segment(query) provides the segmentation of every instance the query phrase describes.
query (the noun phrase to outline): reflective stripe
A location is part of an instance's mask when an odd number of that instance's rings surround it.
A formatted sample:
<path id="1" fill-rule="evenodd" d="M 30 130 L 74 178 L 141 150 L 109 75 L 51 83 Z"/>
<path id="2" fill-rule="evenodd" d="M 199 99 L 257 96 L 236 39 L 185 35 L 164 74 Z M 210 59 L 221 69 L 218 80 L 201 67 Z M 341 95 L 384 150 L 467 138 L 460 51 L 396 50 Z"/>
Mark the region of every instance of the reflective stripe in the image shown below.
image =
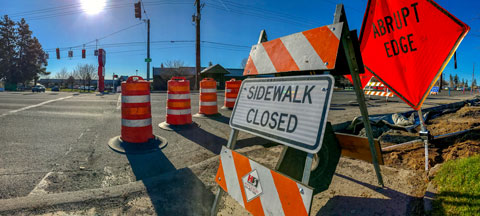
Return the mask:
<path id="1" fill-rule="evenodd" d="M 168 94 L 168 99 L 190 99 L 190 95 L 189 93 L 187 94 Z"/>
<path id="2" fill-rule="evenodd" d="M 236 100 L 236 98 L 226 98 L 226 101 L 229 102 L 235 102 Z"/>
<path id="3" fill-rule="evenodd" d="M 152 123 L 152 119 L 150 118 L 147 119 L 135 120 L 122 119 L 122 126 L 131 127 L 143 127 L 150 126 Z"/>
<path id="4" fill-rule="evenodd" d="M 228 93 L 232 92 L 233 89 L 228 89 L 227 87 L 226 92 Z"/>
<path id="5" fill-rule="evenodd" d="M 217 105 L 217 102 L 215 101 L 213 102 L 200 102 L 200 106 L 213 106 Z"/>
<path id="6" fill-rule="evenodd" d="M 311 199 L 313 195 L 313 191 L 311 190 L 309 190 L 304 186 L 298 183 L 297 182 L 297 186 L 299 190 L 299 191 L 303 191 L 303 193 L 300 193 L 302 200 L 306 210 L 310 209 L 311 201 L 312 201 Z"/>
<path id="7" fill-rule="evenodd" d="M 245 206 L 243 202 L 243 197 L 239 182 L 237 177 L 237 173 L 233 159 L 232 152 L 230 151 L 223 151 L 226 148 L 222 147 L 222 151 L 221 155 L 222 164 L 225 177 L 225 180 L 227 187 L 229 195 L 237 201 L 242 207 L 246 207 Z"/>
<path id="8" fill-rule="evenodd" d="M 249 159 L 250 165 L 252 170 L 257 170 L 258 176 L 261 182 L 261 186 L 263 191 L 262 195 L 260 195 L 260 200 L 263 206 L 269 206 L 269 208 L 263 208 L 265 215 L 275 215 L 281 216 L 285 215 L 282 206 L 273 178 L 270 170 L 265 168 L 261 165 Z"/>
<path id="9" fill-rule="evenodd" d="M 215 93 L 218 91 L 214 88 L 205 88 L 207 89 L 203 88 L 201 90 L 200 88 L 200 93 Z"/>
<path id="10" fill-rule="evenodd" d="M 167 114 L 170 115 L 184 115 L 191 114 L 191 109 L 178 109 L 180 110 L 174 109 L 167 109 Z"/>
<path id="11" fill-rule="evenodd" d="M 150 95 L 146 95 L 132 96 L 126 96 L 122 95 L 121 101 L 123 102 L 121 103 L 145 103 L 150 102 Z"/>

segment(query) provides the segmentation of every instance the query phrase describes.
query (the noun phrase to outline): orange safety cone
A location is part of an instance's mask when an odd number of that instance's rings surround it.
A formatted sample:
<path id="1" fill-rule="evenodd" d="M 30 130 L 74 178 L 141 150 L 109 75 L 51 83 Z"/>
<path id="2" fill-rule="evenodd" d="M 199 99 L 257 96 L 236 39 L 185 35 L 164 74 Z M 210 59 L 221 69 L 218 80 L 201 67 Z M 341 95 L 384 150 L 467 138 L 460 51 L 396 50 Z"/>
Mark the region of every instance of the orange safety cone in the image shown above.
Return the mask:
<path id="1" fill-rule="evenodd" d="M 121 136 L 114 137 L 109 142 L 109 146 L 115 151 L 123 153 L 144 153 L 153 151 L 164 147 L 168 143 L 165 139 L 161 137 L 153 135 L 152 126 L 150 95 L 150 83 L 137 76 L 132 76 L 122 83 L 122 92 L 121 99 L 122 103 L 121 112 Z"/>
<path id="2" fill-rule="evenodd" d="M 166 121 L 159 124 L 159 127 L 166 130 L 178 130 L 183 128 L 187 128 L 192 125 L 193 125 L 191 111 L 190 86 L 190 81 L 183 77 L 172 77 L 167 84 L 168 85 L 166 113 Z"/>
<path id="3" fill-rule="evenodd" d="M 233 78 L 229 81 L 226 81 L 225 86 L 225 94 L 224 107 L 223 105 L 222 109 L 233 109 L 235 104 L 236 99 L 238 95 L 239 90 L 241 86 L 242 81 L 241 80 L 237 80 Z"/>
<path id="4" fill-rule="evenodd" d="M 219 111 L 218 113 L 217 98 L 217 83 L 214 79 L 210 78 L 204 78 L 200 83 L 199 107 L 199 112 L 193 117 L 215 117 L 220 116 Z"/>

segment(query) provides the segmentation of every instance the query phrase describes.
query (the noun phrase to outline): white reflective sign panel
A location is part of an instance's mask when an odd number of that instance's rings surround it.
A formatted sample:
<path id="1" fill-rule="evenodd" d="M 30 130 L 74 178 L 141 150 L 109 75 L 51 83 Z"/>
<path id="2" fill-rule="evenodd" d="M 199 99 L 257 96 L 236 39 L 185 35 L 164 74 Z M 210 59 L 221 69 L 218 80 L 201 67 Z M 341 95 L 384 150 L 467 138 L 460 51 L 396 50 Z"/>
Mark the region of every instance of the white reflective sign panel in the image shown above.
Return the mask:
<path id="1" fill-rule="evenodd" d="M 250 133 L 310 153 L 315 153 L 320 150 L 332 95 L 334 83 L 334 78 L 330 75 L 319 75 L 315 76 L 303 76 L 247 79 L 243 81 L 235 105 L 230 121 L 230 127 Z"/>

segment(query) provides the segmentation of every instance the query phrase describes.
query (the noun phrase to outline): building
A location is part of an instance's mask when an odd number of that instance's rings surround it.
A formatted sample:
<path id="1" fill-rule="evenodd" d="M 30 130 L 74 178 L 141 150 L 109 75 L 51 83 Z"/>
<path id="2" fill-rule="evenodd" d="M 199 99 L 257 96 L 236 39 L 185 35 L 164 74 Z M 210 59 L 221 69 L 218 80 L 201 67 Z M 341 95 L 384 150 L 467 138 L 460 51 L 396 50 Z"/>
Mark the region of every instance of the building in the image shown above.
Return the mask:
<path id="1" fill-rule="evenodd" d="M 176 76 L 183 77 L 190 81 L 190 86 L 192 90 L 195 85 L 195 67 L 189 67 L 169 68 L 163 67 L 163 63 L 160 67 L 153 67 L 153 90 L 167 90 L 167 83 L 171 78 Z M 229 68 L 223 68 L 221 65 L 217 64 L 216 65 L 212 65 L 206 68 L 204 67 L 201 68 L 201 78 L 210 77 L 215 79 L 219 83 L 218 86 L 219 89 L 223 89 L 226 81 L 231 80 L 229 79 L 234 78 L 238 80 L 242 80 L 246 78 L 243 74 L 243 69 Z"/>

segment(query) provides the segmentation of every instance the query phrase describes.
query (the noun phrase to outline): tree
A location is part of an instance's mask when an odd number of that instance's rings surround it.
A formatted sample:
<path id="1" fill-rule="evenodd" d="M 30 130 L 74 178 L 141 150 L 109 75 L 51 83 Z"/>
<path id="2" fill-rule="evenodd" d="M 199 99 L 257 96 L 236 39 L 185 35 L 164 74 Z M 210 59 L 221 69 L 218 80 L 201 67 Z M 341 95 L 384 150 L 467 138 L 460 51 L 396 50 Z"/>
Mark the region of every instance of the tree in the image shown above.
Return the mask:
<path id="1" fill-rule="evenodd" d="M 20 79 L 15 72 L 16 43 L 18 36 L 15 28 L 15 24 L 6 14 L 0 21 L 0 79 L 5 79 L 9 83 L 17 83 Z"/>
<path id="2" fill-rule="evenodd" d="M 55 74 L 55 79 L 63 80 L 61 82 L 61 87 L 64 87 L 66 83 L 66 81 L 69 77 L 69 75 L 67 69 L 65 67 L 60 70 L 60 71 Z"/>
<path id="3" fill-rule="evenodd" d="M 476 88 L 477 86 L 477 84 L 476 79 L 473 79 L 472 84 L 472 88 Z"/>
<path id="4" fill-rule="evenodd" d="M 87 86 L 88 83 L 88 90 L 89 92 L 89 88 L 92 79 L 96 78 L 96 68 L 94 65 L 90 64 L 78 64 L 74 70 L 77 78 L 83 83 L 84 91 Z"/>
<path id="5" fill-rule="evenodd" d="M 48 75 L 49 74 L 44 67 L 47 63 L 45 52 L 43 50 L 41 45 L 36 37 L 32 37 L 32 32 L 29 28 L 29 26 L 23 18 L 15 24 L 6 14 L 0 22 L 0 78 L 6 79 L 10 83 L 26 83 L 32 80 L 36 83 L 40 76 Z"/>
<path id="6" fill-rule="evenodd" d="M 66 82 L 68 86 L 69 85 L 72 91 L 73 91 L 73 86 L 75 82 L 75 79 L 73 73 L 67 78 Z"/>
<path id="7" fill-rule="evenodd" d="M 246 66 L 248 59 L 249 58 L 245 58 L 243 59 L 242 59 L 241 63 L 241 67 L 243 70 Z"/>
<path id="8" fill-rule="evenodd" d="M 173 76 L 183 76 L 186 71 L 184 67 L 186 66 L 182 60 L 170 60 L 165 62 L 165 66 L 171 70 Z"/>
<path id="9" fill-rule="evenodd" d="M 456 88 L 458 86 L 459 82 L 459 78 L 457 74 L 455 74 L 454 79 L 454 87 Z"/>
<path id="10" fill-rule="evenodd" d="M 450 73 L 449 78 L 449 86 L 450 88 L 454 87 L 454 82 L 453 77 Z"/>

